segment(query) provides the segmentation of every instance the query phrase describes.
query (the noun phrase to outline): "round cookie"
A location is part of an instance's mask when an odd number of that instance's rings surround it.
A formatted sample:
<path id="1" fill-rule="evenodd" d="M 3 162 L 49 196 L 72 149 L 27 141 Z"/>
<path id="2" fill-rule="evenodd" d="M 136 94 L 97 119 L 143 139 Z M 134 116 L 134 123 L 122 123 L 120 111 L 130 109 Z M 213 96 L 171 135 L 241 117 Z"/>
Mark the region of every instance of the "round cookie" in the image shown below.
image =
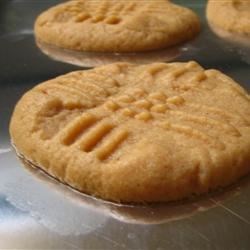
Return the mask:
<path id="1" fill-rule="evenodd" d="M 136 65 L 124 63 L 111 64 L 90 70 L 73 72 L 48 81 L 37 86 L 26 93 L 17 104 L 10 123 L 10 132 L 12 141 L 19 153 L 54 177 L 80 191 L 109 200 L 123 202 L 153 202 L 175 200 L 193 195 L 207 192 L 215 188 L 228 185 L 249 172 L 250 168 L 250 99 L 248 93 L 230 78 L 216 70 L 205 70 L 195 62 L 186 63 L 157 63 L 146 65 Z"/>
<path id="2" fill-rule="evenodd" d="M 220 0 L 222 1 L 214 0 L 209 0 L 207 5 L 207 9 L 206 11 L 208 20 L 211 26 L 214 27 L 219 28 L 226 31 L 234 33 L 238 33 L 239 35 L 250 36 L 250 0 Z"/>
<path id="3" fill-rule="evenodd" d="M 188 9 L 174 4 L 169 1 L 165 0 L 150 1 L 146 0 L 132 0 L 126 1 L 104 0 L 100 1 L 86 0 L 77 0 L 64 3 L 51 8 L 40 15 L 37 19 L 35 25 L 35 33 L 36 39 L 46 43 L 55 45 L 59 47 L 80 51 L 122 52 L 127 52 L 146 51 L 164 48 L 192 39 L 200 30 L 200 24 L 197 15 Z"/>

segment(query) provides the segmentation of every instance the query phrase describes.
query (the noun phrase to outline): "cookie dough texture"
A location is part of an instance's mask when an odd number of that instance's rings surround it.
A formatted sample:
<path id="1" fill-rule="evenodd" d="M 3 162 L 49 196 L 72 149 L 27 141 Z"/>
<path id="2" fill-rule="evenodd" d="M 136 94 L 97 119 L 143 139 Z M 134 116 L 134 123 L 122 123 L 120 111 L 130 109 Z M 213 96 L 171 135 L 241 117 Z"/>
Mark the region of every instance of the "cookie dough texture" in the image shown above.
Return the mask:
<path id="1" fill-rule="evenodd" d="M 126 1 L 108 0 L 77 0 L 64 3 L 51 8 L 40 15 L 37 19 L 35 25 L 35 35 L 38 40 L 64 48 L 82 51 L 124 52 L 145 51 L 165 48 L 188 40 L 194 37 L 200 31 L 200 24 L 197 16 L 191 10 L 174 4 L 169 1 L 165 0 L 147 1 L 149 0 L 130 0 Z"/>
<path id="2" fill-rule="evenodd" d="M 195 62 L 186 63 L 157 63 L 146 65 L 136 65 L 124 63 L 111 64 L 90 70 L 73 72 L 45 82 L 28 91 L 17 104 L 11 120 L 10 129 L 11 138 L 18 151 L 35 164 L 61 181 L 83 192 L 105 199 L 122 202 L 153 202 L 175 200 L 208 191 L 231 183 L 250 171 L 250 101 L 248 93 L 227 76 L 216 70 L 205 70 Z"/>
<path id="3" fill-rule="evenodd" d="M 207 6 L 207 18 L 210 24 L 211 25 L 216 27 L 233 33 L 237 33 L 241 35 L 245 35 L 250 36 L 250 0 L 209 0 Z"/>

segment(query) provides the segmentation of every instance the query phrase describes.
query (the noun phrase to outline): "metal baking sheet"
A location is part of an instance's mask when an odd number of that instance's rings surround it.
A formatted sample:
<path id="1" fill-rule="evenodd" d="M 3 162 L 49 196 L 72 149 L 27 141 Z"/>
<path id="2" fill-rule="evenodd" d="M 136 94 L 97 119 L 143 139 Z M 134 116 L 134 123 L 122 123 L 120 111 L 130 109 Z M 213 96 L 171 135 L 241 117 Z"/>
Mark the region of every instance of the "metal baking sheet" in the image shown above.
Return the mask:
<path id="1" fill-rule="evenodd" d="M 161 250 L 166 249 L 230 249 L 250 250 L 250 178 L 246 177 L 227 189 L 218 191 L 200 198 L 196 198 L 181 202 L 154 205 L 126 206 L 105 202 L 77 193 L 47 177 L 42 172 L 30 167 L 23 167 L 18 159 L 10 142 L 8 131 L 9 120 L 15 104 L 24 92 L 41 82 L 57 76 L 81 68 L 73 65 L 52 60 L 41 52 L 35 44 L 33 33 L 33 23 L 37 15 L 46 8 L 62 1 L 46 0 L 0 0 L 0 7 L 0 249 L 153 249 Z M 205 1 L 180 1 L 174 1 L 194 9 L 200 15 L 202 22 L 202 32 L 196 39 L 179 47 L 181 52 L 175 60 L 180 61 L 196 60 L 206 68 L 215 68 L 224 72 L 242 84 L 244 88 L 250 89 L 250 46 L 233 41 L 220 38 L 209 29 L 205 17 Z"/>

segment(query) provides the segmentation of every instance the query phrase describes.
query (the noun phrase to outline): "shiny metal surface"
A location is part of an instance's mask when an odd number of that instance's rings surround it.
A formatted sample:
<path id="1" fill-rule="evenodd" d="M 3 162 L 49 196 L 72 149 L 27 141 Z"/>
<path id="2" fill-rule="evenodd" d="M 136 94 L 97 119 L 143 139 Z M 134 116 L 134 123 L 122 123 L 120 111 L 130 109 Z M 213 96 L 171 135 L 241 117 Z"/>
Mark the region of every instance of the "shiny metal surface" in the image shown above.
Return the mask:
<path id="1" fill-rule="evenodd" d="M 62 1 L 42 0 L 21 0 L 11 1 L 0 0 L 0 7 L 0 249 L 155 249 L 159 250 L 168 249 L 215 249 L 244 250 L 250 249 L 250 177 L 245 178 L 227 189 L 203 197 L 177 203 L 135 206 L 123 206 L 101 201 L 77 193 L 49 178 L 39 171 L 31 168 L 23 168 L 10 144 L 8 132 L 8 127 L 10 116 L 16 102 L 24 92 L 38 83 L 79 68 L 69 64 L 53 61 L 41 52 L 36 46 L 34 41 L 32 27 L 35 18 L 43 9 Z M 198 38 L 180 48 L 181 54 L 175 59 L 179 61 L 196 60 L 207 68 L 216 68 L 231 76 L 246 88 L 250 89 L 250 50 L 248 46 L 221 39 L 211 32 L 204 17 L 204 1 L 197 1 L 175 1 L 194 8 L 200 15 L 203 22 L 203 30 Z"/>
<path id="2" fill-rule="evenodd" d="M 124 54 L 120 53 L 84 52 L 73 51 L 71 50 L 59 48 L 59 47 L 47 44 L 38 40 L 36 43 L 43 53 L 49 56 L 51 59 L 72 64 L 75 65 L 85 67 L 95 67 L 117 62 L 124 62 L 140 64 L 144 64 L 149 63 L 153 61 L 156 62 L 160 62 L 164 61 L 166 62 L 173 61 L 181 52 L 181 48 L 178 46 L 173 47 L 163 50 L 153 51 L 141 53 L 128 53 Z"/>

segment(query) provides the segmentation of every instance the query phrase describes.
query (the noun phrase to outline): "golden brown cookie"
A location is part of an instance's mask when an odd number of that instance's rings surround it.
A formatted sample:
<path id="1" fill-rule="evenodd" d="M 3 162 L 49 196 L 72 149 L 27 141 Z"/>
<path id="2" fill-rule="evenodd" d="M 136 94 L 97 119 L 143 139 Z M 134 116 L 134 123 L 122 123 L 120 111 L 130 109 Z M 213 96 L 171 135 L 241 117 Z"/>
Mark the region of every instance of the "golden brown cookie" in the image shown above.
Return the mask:
<path id="1" fill-rule="evenodd" d="M 234 33 L 238 33 L 240 35 L 245 35 L 250 36 L 250 0 L 209 0 L 207 6 L 207 18 L 209 22 L 212 27 L 214 26 L 223 30 Z"/>
<path id="2" fill-rule="evenodd" d="M 246 91 L 227 76 L 216 70 L 205 70 L 195 62 L 186 63 L 158 63 L 147 65 L 136 65 L 124 63 L 117 63 L 85 71 L 72 72 L 41 84 L 26 93 L 17 104 L 11 120 L 10 129 L 11 138 L 18 151 L 27 159 L 61 181 L 83 192 L 105 199 L 124 202 L 150 202 L 174 200 L 205 192 L 231 183 L 250 171 L 250 98 Z"/>
<path id="3" fill-rule="evenodd" d="M 146 51 L 164 48 L 186 41 L 194 37 L 200 31 L 200 24 L 197 16 L 191 10 L 174 4 L 169 1 L 165 0 L 147 1 L 149 0 L 130 0 L 126 1 L 108 0 L 97 1 L 93 0 L 74 0 L 58 5 L 42 13 L 35 22 L 35 34 L 37 39 L 46 43 L 69 49 L 83 51 L 122 52 Z"/>

